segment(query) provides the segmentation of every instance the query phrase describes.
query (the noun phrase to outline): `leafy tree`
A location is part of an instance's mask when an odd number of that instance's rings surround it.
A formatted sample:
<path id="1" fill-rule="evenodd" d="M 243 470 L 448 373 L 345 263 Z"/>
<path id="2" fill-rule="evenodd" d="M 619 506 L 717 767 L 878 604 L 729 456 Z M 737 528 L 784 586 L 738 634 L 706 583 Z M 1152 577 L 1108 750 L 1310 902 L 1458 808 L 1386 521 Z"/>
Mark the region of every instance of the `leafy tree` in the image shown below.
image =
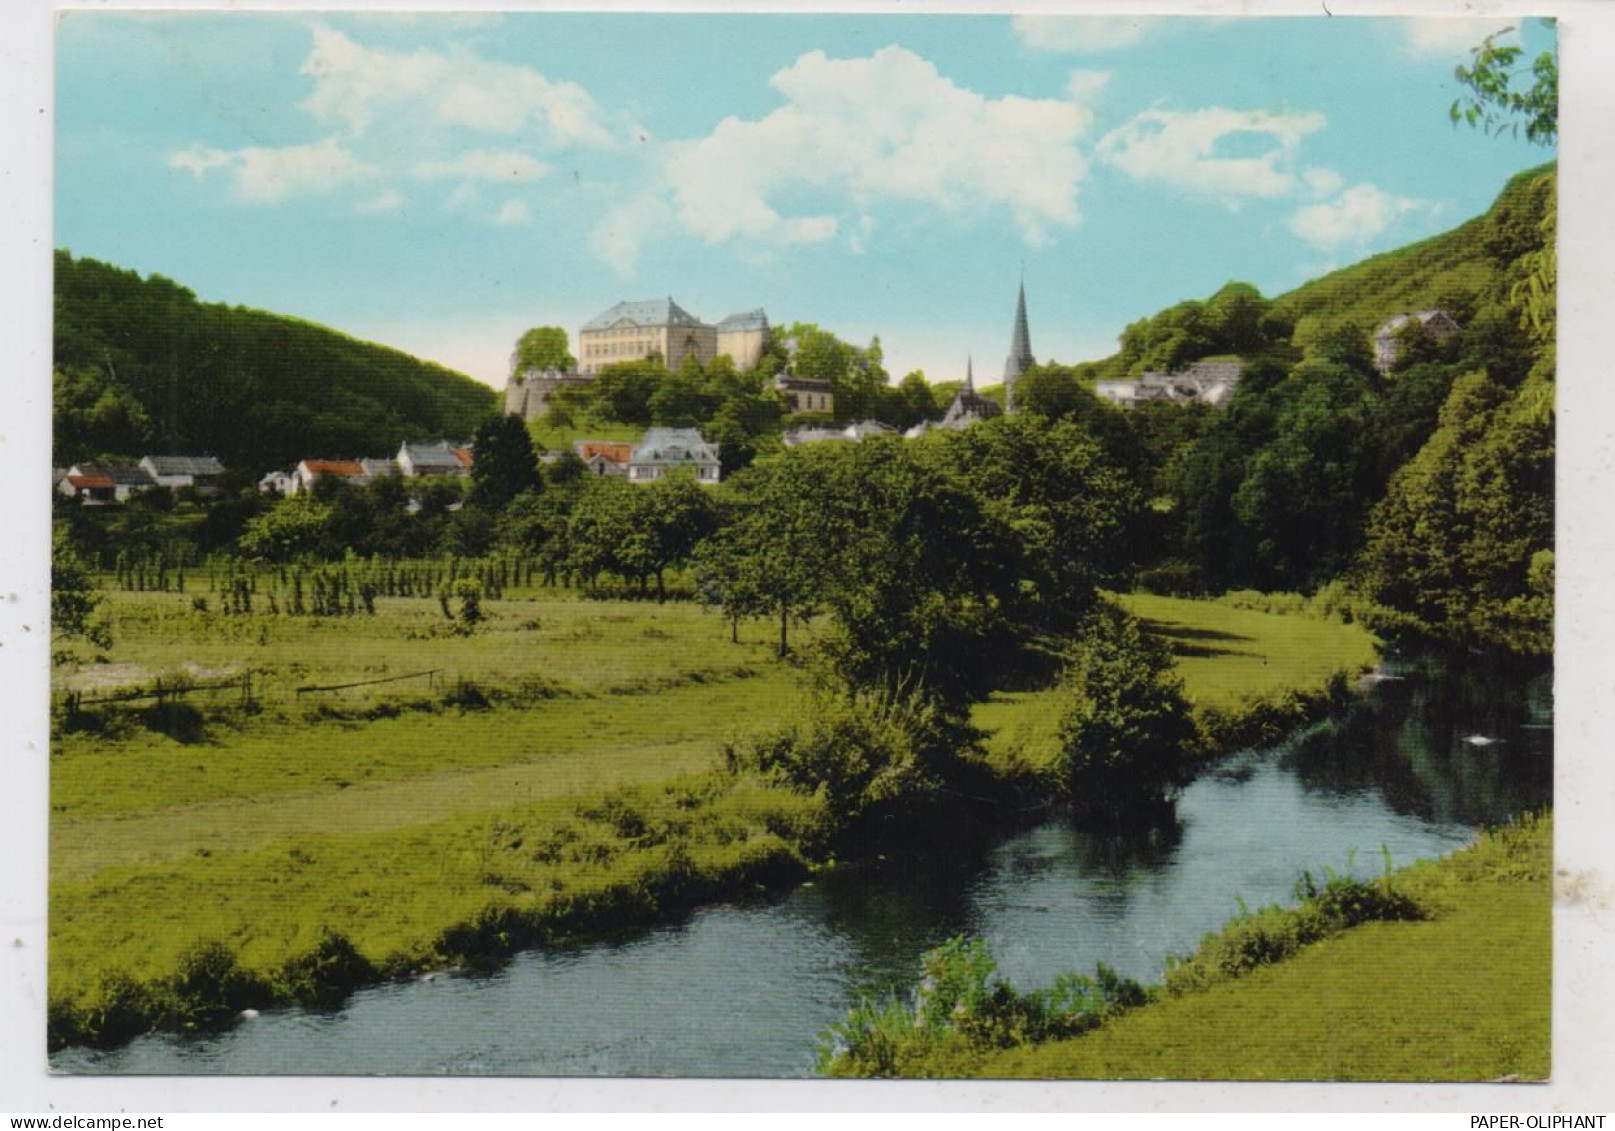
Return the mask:
<path id="1" fill-rule="evenodd" d="M 474 437 L 469 500 L 478 507 L 497 512 L 522 492 L 539 488 L 542 484 L 532 439 L 521 417 L 501 414 L 485 421 L 478 429 Z"/>
<path id="2" fill-rule="evenodd" d="M 1067 703 L 1060 724 L 1061 751 L 1059 769 L 1062 782 L 1083 808 L 1116 811 L 1167 792 L 1188 780 L 1196 750 L 1196 728 L 1179 679 L 1173 673 L 1171 654 L 1144 631 L 1139 622 L 1109 602 L 1099 605 L 1085 627 L 1060 687 Z"/>
<path id="3" fill-rule="evenodd" d="M 517 371 L 557 369 L 562 372 L 572 372 L 576 367 L 576 359 L 569 353 L 569 340 L 566 331 L 559 327 L 544 326 L 528 329 L 517 342 L 515 364 Z"/>
<path id="4" fill-rule="evenodd" d="M 63 638 L 81 637 L 100 648 L 110 648 L 112 644 L 111 626 L 100 616 L 102 598 L 88 569 L 73 546 L 68 530 L 61 526 L 55 526 L 52 533 L 51 582 L 51 627 L 54 634 Z"/>
<path id="5" fill-rule="evenodd" d="M 275 562 L 290 562 L 302 555 L 318 554 L 328 546 L 328 531 L 335 508 L 333 504 L 316 498 L 312 492 L 302 492 L 280 500 L 268 511 L 250 520 L 239 544 L 241 551 L 249 557 Z"/>
<path id="6" fill-rule="evenodd" d="M 1448 114 L 1455 125 L 1462 123 L 1484 130 L 1488 135 L 1506 132 L 1517 137 L 1523 122 L 1527 141 L 1546 146 L 1554 145 L 1557 136 L 1558 78 L 1556 53 L 1550 50 L 1539 53 L 1530 65 L 1528 88 L 1515 84 L 1526 76 L 1517 66 L 1525 52 L 1522 46 L 1496 42 L 1513 28 L 1491 35 L 1471 51 L 1471 64 L 1457 66 L 1454 77 L 1469 91 L 1451 104 Z"/>

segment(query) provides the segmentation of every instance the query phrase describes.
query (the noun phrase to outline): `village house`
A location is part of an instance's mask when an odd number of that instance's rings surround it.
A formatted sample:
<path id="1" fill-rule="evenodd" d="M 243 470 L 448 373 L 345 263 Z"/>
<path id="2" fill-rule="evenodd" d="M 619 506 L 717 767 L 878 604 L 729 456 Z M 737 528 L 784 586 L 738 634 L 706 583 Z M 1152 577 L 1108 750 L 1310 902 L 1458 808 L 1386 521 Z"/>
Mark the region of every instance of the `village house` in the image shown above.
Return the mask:
<path id="1" fill-rule="evenodd" d="M 634 447 L 629 461 L 628 476 L 630 482 L 644 483 L 671 476 L 688 475 L 703 485 L 717 484 L 721 476 L 721 464 L 716 446 L 706 442 L 696 429 L 653 427 L 647 431 L 639 444 Z"/>
<path id="2" fill-rule="evenodd" d="M 203 495 L 218 494 L 219 482 L 226 470 L 219 460 L 211 456 L 148 456 L 141 458 L 139 466 L 149 474 L 157 484 L 171 489 L 190 488 Z"/>
<path id="3" fill-rule="evenodd" d="M 590 440 L 574 440 L 572 446 L 574 452 L 592 474 L 598 476 L 627 477 L 634 448 L 633 443 Z"/>
<path id="4" fill-rule="evenodd" d="M 1432 309 L 1411 313 L 1397 314 L 1380 325 L 1374 333 L 1375 367 L 1381 375 L 1389 374 L 1399 360 L 1404 333 L 1412 326 L 1417 325 L 1423 332 L 1440 341 L 1451 339 L 1462 331 L 1458 322 L 1443 310 Z"/>
<path id="5" fill-rule="evenodd" d="M 314 484 L 319 478 L 330 477 L 342 479 L 358 486 L 366 480 L 363 464 L 356 460 L 346 460 L 304 459 L 299 462 L 292 474 L 292 487 L 288 494 L 312 490 Z"/>
<path id="6" fill-rule="evenodd" d="M 295 471 L 289 472 L 278 470 L 272 470 L 264 475 L 258 482 L 258 491 L 263 494 L 274 494 L 282 496 L 290 495 L 297 490 L 298 482 Z"/>
<path id="7" fill-rule="evenodd" d="M 797 376 L 793 374 L 783 373 L 774 377 L 774 387 L 783 397 L 787 413 L 819 413 L 829 416 L 833 415 L 833 398 L 831 381 Z"/>
<path id="8" fill-rule="evenodd" d="M 135 465 L 109 465 L 73 464 L 55 486 L 64 497 L 76 499 L 86 505 L 102 505 L 126 502 L 132 495 L 158 486 L 157 481 L 142 467 Z"/>
<path id="9" fill-rule="evenodd" d="M 1236 390 L 1244 370 L 1244 363 L 1237 360 L 1196 361 L 1181 370 L 1170 373 L 1146 372 L 1136 379 L 1122 380 L 1103 380 L 1096 383 L 1095 392 L 1098 397 L 1125 409 L 1146 402 L 1164 402 L 1178 404 L 1202 403 L 1217 407 L 1225 406 Z"/>
<path id="10" fill-rule="evenodd" d="M 838 440 L 858 442 L 871 436 L 897 434 L 897 429 L 876 420 L 864 420 L 838 428 L 801 428 L 787 431 L 782 439 L 785 447 L 794 447 L 802 444 Z"/>
<path id="11" fill-rule="evenodd" d="M 396 463 L 400 473 L 407 477 L 440 476 L 469 476 L 472 463 L 472 453 L 470 447 L 453 445 L 446 441 L 441 441 L 431 444 L 421 444 L 403 443 L 396 458 Z"/>

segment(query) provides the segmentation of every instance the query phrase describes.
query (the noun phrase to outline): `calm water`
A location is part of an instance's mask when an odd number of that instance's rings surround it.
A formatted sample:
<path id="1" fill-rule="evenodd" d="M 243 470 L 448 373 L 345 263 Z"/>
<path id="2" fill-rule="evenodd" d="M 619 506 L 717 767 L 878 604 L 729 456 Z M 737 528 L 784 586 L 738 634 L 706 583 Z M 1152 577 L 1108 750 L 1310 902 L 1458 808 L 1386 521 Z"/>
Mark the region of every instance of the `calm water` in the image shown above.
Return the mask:
<path id="1" fill-rule="evenodd" d="M 963 931 L 985 938 L 1003 973 L 1023 989 L 1048 984 L 1059 974 L 1104 962 L 1139 980 L 1158 981 L 1166 956 L 1185 953 L 1245 904 L 1287 902 L 1302 869 L 1379 873 L 1387 849 L 1395 866 L 1462 846 L 1481 823 L 1494 823 L 1548 800 L 1551 788 L 1551 681 L 1408 669 L 1334 720 L 1277 747 L 1231 757 L 1184 791 L 1170 820 L 1127 835 L 1095 835 L 1056 818 L 965 857 L 832 877 L 769 902 L 714 906 L 626 941 L 563 952 L 526 952 L 494 974 L 452 974 L 360 991 L 339 1011 L 276 1010 L 205 1040 L 150 1036 L 112 1053 L 70 1048 L 52 1057 L 57 1071 L 130 1073 L 315 1073 L 754 1076 L 811 1074 L 815 1038 L 863 990 L 907 989 L 924 951 Z"/>

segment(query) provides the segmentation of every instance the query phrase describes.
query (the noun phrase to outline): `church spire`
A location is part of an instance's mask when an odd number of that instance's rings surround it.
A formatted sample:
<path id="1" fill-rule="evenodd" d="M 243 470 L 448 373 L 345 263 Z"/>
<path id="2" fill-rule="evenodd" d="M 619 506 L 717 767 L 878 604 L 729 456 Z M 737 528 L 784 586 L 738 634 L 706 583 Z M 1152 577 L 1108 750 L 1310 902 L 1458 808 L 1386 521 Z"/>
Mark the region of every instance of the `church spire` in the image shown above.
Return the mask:
<path id="1" fill-rule="evenodd" d="M 1007 411 L 1015 412 L 1015 383 L 1024 372 L 1036 364 L 1030 345 L 1025 299 L 1024 270 L 1020 285 L 1010 350 L 1005 364 L 1004 377 Z"/>
<path id="2" fill-rule="evenodd" d="M 973 379 L 973 357 L 967 354 L 967 371 L 964 384 L 964 389 L 970 392 L 974 392 Z"/>

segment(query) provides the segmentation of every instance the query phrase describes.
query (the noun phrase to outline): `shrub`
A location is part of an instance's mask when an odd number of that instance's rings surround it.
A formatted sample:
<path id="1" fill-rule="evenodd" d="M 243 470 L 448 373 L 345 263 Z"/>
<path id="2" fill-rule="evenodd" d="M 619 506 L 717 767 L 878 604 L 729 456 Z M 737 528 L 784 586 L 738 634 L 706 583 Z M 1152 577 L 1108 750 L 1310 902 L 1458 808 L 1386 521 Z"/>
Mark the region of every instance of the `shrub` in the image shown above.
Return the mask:
<path id="1" fill-rule="evenodd" d="M 1164 647 L 1143 632 L 1138 620 L 1106 602 L 1089 618 L 1061 684 L 1067 705 L 1059 726 L 1061 750 L 1056 769 L 1062 785 L 1083 808 L 1115 810 L 1160 797 L 1187 779 L 1196 757 L 1196 728 L 1179 680 L 1172 675 L 1171 656 Z"/>

